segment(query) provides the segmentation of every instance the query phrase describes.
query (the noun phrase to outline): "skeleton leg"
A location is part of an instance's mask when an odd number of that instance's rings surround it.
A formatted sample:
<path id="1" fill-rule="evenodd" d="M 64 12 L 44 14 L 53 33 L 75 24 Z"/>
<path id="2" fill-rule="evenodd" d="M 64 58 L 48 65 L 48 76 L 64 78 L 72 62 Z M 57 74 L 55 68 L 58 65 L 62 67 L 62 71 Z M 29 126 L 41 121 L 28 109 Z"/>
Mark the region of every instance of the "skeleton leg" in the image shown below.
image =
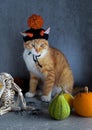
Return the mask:
<path id="1" fill-rule="evenodd" d="M 15 103 L 14 104 L 15 108 L 17 106 L 19 106 L 20 98 L 18 94 L 18 97 Z"/>
<path id="2" fill-rule="evenodd" d="M 11 107 L 6 107 L 4 106 L 0 108 L 0 115 L 1 115 L 8 113 L 10 110 L 11 112 Z"/>
<path id="3" fill-rule="evenodd" d="M 17 93 L 18 91 L 18 96 L 20 96 L 20 99 L 22 103 L 24 109 L 25 107 L 26 109 L 26 102 L 23 96 L 21 88 L 16 84 L 17 83 L 12 82 L 13 86 L 13 88 Z M 18 101 L 16 102 L 19 102 L 19 98 Z"/>
<path id="4" fill-rule="evenodd" d="M 8 108 L 6 106 L 2 106 L 0 109 L 1 110 Z"/>
<path id="5" fill-rule="evenodd" d="M 25 110 L 26 106 L 26 102 L 24 97 L 21 91 L 19 94 L 22 104 L 22 105 Z"/>
<path id="6" fill-rule="evenodd" d="M 19 95 L 18 94 L 17 104 L 16 102 L 17 106 L 16 105 L 14 109 L 14 106 L 13 109 L 14 111 L 19 110 L 34 110 L 36 109 L 32 106 L 27 106 L 26 103 L 25 99 L 22 93 L 23 92 L 18 93 Z M 20 99 L 22 103 L 22 107 L 24 108 L 19 108 L 19 103 Z"/>
<path id="7" fill-rule="evenodd" d="M 17 106 L 12 106 L 11 109 L 13 111 L 21 111 L 21 107 Z"/>

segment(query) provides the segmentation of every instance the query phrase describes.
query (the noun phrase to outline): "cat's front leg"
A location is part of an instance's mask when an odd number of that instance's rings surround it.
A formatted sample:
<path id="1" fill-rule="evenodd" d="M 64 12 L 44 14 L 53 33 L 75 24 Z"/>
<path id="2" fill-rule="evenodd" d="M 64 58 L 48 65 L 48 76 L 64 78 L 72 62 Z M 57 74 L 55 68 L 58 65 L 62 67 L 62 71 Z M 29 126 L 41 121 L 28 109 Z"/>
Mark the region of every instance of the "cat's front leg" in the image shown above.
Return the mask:
<path id="1" fill-rule="evenodd" d="M 25 95 L 27 97 L 34 97 L 36 93 L 36 88 L 38 83 L 38 79 L 35 75 L 31 73 L 30 75 L 30 79 L 29 90 Z"/>
<path id="2" fill-rule="evenodd" d="M 42 101 L 49 102 L 51 99 L 51 95 L 52 91 L 55 81 L 55 75 L 54 71 L 50 71 L 44 82 L 43 95 L 41 98 Z"/>

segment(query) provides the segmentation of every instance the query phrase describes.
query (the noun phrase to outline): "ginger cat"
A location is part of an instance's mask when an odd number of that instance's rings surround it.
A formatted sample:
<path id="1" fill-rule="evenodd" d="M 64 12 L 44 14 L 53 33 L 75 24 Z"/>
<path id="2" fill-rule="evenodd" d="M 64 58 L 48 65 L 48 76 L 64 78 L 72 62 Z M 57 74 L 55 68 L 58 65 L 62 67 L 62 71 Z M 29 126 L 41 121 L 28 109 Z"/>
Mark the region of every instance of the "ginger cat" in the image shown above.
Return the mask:
<path id="1" fill-rule="evenodd" d="M 72 72 L 70 68 L 66 58 L 65 57 L 63 53 L 56 49 L 49 46 L 48 40 L 42 39 L 33 39 L 35 40 L 31 40 L 24 42 L 24 50 L 23 57 L 27 67 L 30 73 L 30 83 L 29 92 L 26 93 L 26 97 L 31 97 L 35 96 L 38 83 L 41 80 L 43 83 L 43 91 L 42 89 L 43 95 L 41 96 L 41 100 L 44 101 L 49 102 L 51 99 L 51 94 L 56 93 L 61 91 L 61 87 L 59 86 L 62 86 L 65 91 L 71 93 L 72 93 L 73 85 L 74 82 Z"/>

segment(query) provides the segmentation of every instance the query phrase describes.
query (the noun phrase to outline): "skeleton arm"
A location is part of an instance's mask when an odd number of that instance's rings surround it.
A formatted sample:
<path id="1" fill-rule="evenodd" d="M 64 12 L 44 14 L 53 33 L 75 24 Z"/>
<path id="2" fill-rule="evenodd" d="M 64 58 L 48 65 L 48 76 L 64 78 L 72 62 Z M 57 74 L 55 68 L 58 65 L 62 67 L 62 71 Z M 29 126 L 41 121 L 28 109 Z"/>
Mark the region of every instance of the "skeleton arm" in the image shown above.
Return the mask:
<path id="1" fill-rule="evenodd" d="M 20 98 L 24 109 L 25 107 L 26 109 L 26 102 L 23 96 L 22 91 L 22 90 L 16 83 L 12 82 L 13 88 L 17 93 L 18 91 L 18 95 Z"/>

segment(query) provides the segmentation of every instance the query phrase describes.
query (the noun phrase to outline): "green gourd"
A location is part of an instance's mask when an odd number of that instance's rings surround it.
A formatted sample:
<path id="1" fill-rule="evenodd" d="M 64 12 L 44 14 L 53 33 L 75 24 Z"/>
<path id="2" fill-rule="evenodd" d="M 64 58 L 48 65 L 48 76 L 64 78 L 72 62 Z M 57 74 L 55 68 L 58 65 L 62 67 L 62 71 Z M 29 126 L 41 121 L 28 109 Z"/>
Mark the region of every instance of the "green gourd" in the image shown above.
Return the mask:
<path id="1" fill-rule="evenodd" d="M 66 118 L 70 115 L 70 107 L 68 103 L 64 97 L 62 92 L 61 94 L 57 94 L 52 100 L 49 105 L 49 113 L 52 118 L 58 120 L 62 120 Z"/>

